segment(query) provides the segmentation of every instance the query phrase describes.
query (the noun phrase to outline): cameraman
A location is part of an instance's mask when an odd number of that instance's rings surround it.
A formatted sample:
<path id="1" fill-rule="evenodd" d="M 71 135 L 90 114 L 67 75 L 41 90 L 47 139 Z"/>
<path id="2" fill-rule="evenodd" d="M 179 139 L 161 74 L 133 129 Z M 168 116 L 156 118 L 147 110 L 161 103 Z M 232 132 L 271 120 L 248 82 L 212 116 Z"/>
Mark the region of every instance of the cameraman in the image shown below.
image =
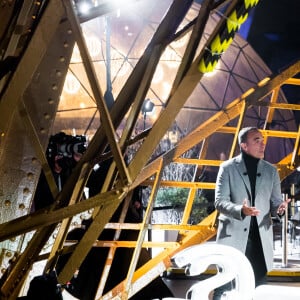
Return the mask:
<path id="1" fill-rule="evenodd" d="M 67 135 L 63 132 L 60 132 L 55 135 L 51 136 L 49 142 L 46 153 L 48 163 L 50 167 L 59 192 L 66 182 L 70 175 L 77 162 L 79 161 L 86 149 L 86 138 L 83 136 L 75 136 Z M 32 211 L 35 211 L 48 206 L 52 204 L 54 200 L 51 192 L 45 175 L 42 170 L 36 190 L 35 195 L 33 202 Z"/>

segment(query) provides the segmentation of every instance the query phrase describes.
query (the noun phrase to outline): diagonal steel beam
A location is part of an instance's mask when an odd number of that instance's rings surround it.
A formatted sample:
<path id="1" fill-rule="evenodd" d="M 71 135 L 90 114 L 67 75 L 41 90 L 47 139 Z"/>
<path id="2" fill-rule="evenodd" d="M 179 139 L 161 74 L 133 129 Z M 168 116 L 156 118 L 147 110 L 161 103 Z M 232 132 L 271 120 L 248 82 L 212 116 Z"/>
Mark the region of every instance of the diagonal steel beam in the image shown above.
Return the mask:
<path id="1" fill-rule="evenodd" d="M 101 124 L 108 140 L 112 153 L 120 175 L 121 180 L 126 184 L 130 183 L 131 181 L 121 150 L 117 142 L 117 137 L 104 97 L 100 86 L 97 77 L 87 46 L 85 42 L 81 28 L 73 6 L 73 1 L 67 0 L 63 1 L 67 15 L 73 30 L 75 34 L 77 42 L 83 62 L 86 74 L 89 80 L 90 85 L 99 111 L 100 112 Z"/>
<path id="2" fill-rule="evenodd" d="M 3 145 L 5 142 L 7 132 L 10 125 L 18 104 L 30 83 L 30 81 L 44 56 L 54 35 L 64 14 L 64 10 L 60 0 L 52 0 L 47 7 L 43 17 L 41 19 L 40 23 L 35 32 L 13 76 L 7 89 L 1 99 L 0 106 L 1 115 L 0 124 L 0 159 L 3 151 Z"/>
<path id="3" fill-rule="evenodd" d="M 193 1 L 187 1 L 183 2 L 178 0 L 175 0 L 171 6 L 165 17 L 147 48 L 144 55 L 140 60 L 125 86 L 120 93 L 111 111 L 112 120 L 118 121 L 119 120 L 117 116 L 123 116 L 129 109 L 132 99 L 135 99 L 138 89 L 140 79 L 148 65 L 149 59 L 151 55 L 150 51 L 158 45 L 162 44 L 166 46 L 166 42 L 175 31 L 186 14 Z M 95 217 L 91 225 L 88 229 L 69 259 L 61 273 L 59 275 L 59 282 L 67 282 L 72 276 L 77 268 L 82 262 L 103 228 L 102 223 L 103 212 L 100 211 Z M 145 95 L 150 84 L 150 80 L 148 84 L 145 88 L 144 93 Z M 120 188 L 122 188 L 122 183 L 120 183 Z M 142 91 L 140 96 L 143 96 Z M 161 47 L 161 54 L 163 50 Z"/>
<path id="4" fill-rule="evenodd" d="M 167 249 L 159 254 L 151 260 L 135 271 L 133 278 L 133 282 L 129 294 L 129 298 L 138 292 L 142 288 L 148 284 L 157 277 L 168 268 L 172 266 L 171 257 L 180 251 L 190 246 L 195 244 L 204 242 L 208 240 L 214 236 L 216 232 L 215 224 L 217 212 L 214 212 L 206 218 L 197 225 L 203 226 L 203 230 L 196 231 L 190 232 L 180 240 L 179 244 L 174 245 L 174 247 Z M 119 284 L 112 290 L 103 296 L 97 299 L 105 300 L 112 299 L 121 299 L 121 295 L 125 288 L 126 281 L 124 281 Z"/>
<path id="5" fill-rule="evenodd" d="M 218 130 L 222 129 L 229 121 L 237 117 L 243 110 L 244 102 L 246 102 L 248 107 L 252 105 L 259 105 L 259 102 L 265 97 L 271 93 L 273 89 L 275 89 L 283 84 L 288 79 L 296 75 L 300 70 L 300 60 L 288 67 L 280 73 L 272 76 L 268 83 L 263 86 L 256 86 L 233 101 L 225 108 L 221 111 L 217 113 L 199 126 L 177 143 L 177 146 L 172 149 L 163 156 L 167 164 L 177 158 L 181 155 L 211 135 Z M 156 159 L 148 164 L 138 175 L 133 186 L 137 186 L 155 173 L 159 165 L 159 159 Z"/>
<path id="6" fill-rule="evenodd" d="M 223 110 L 218 113 L 199 126 L 181 140 L 178 143 L 174 148 L 160 157 L 149 163 L 145 166 L 132 185 L 127 188 L 131 190 L 144 182 L 156 172 L 158 171 L 161 159 L 163 158 L 167 164 L 173 161 L 177 161 L 183 163 L 197 163 L 194 161 L 183 160 L 179 157 L 185 152 L 211 135 L 215 132 L 222 132 L 235 133 L 235 128 L 227 127 L 223 127 L 227 122 L 238 116 L 243 108 L 243 102 L 251 103 L 254 105 L 260 105 L 256 101 L 256 95 L 262 98 L 272 92 L 272 88 L 276 88 L 286 81 L 286 78 L 295 74 L 300 71 L 300 61 L 294 64 L 281 73 L 273 76 L 270 80 L 269 86 L 258 86 L 257 90 L 253 90 L 251 94 L 246 93 L 231 103 Z M 4 224 L 0 224 L 0 240 L 12 237 L 18 234 L 26 232 L 42 225 L 42 219 L 39 217 L 40 213 L 36 213 L 29 216 L 25 216 Z M 86 202 L 77 204 L 78 208 L 63 208 L 59 211 L 49 213 L 49 218 L 54 222 L 62 220 L 63 217 L 69 217 L 92 207 L 99 206 L 96 202 L 90 203 Z M 297 138 L 297 132 L 287 132 L 271 131 L 267 130 L 264 134 L 271 136 L 290 138 Z M 287 164 L 291 161 L 291 154 L 277 164 L 281 166 Z M 209 165 L 209 162 L 204 161 L 201 163 Z M 57 218 L 53 218 L 52 214 L 57 215 Z M 212 165 L 219 165 L 214 161 Z M 95 198 L 94 197 L 88 200 L 90 201 Z M 70 210 L 69 214 L 66 210 Z"/>
<path id="7" fill-rule="evenodd" d="M 238 6 L 242 2 L 238 0 L 234 0 L 230 5 L 230 6 L 224 14 L 224 18 L 220 20 L 213 32 L 200 53 L 196 58 L 180 82 L 177 89 L 170 96 L 166 106 L 154 124 L 147 138 L 139 149 L 134 158 L 129 166 L 129 171 L 133 179 L 140 173 L 140 169 L 144 167 L 150 158 L 156 146 L 175 119 L 177 115 L 201 79 L 203 75 L 199 70 L 199 65 L 204 57 L 206 49 L 215 38 L 220 34 L 220 30 L 227 21 L 226 17 L 228 17 L 237 5 Z M 204 8 L 203 16 L 210 13 L 209 6 Z M 199 14 L 201 13 L 201 7 Z"/>

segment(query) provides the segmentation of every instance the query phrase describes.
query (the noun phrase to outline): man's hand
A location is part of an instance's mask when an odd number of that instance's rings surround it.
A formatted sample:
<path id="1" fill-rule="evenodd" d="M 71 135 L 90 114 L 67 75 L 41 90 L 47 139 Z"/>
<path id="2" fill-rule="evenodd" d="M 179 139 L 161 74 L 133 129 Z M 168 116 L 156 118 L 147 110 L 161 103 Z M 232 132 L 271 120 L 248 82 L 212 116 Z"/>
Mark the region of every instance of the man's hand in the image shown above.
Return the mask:
<path id="1" fill-rule="evenodd" d="M 259 211 L 256 207 L 252 207 L 248 206 L 248 201 L 246 198 L 243 203 L 242 211 L 245 216 L 256 216 L 260 214 L 260 209 Z"/>
<path id="2" fill-rule="evenodd" d="M 285 212 L 288 206 L 288 204 L 291 200 L 292 199 L 287 199 L 287 200 L 282 202 L 279 206 L 277 210 L 277 212 L 279 215 L 283 215 Z"/>

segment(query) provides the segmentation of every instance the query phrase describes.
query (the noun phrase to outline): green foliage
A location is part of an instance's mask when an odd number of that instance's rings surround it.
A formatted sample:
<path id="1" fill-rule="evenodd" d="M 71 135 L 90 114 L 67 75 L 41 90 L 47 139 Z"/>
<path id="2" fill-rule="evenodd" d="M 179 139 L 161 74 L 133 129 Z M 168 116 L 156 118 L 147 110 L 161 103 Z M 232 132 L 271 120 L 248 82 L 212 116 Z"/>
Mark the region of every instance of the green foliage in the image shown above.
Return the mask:
<path id="1" fill-rule="evenodd" d="M 165 207 L 166 210 L 171 209 L 176 210 L 180 212 L 180 217 L 181 219 L 188 197 L 189 193 L 189 189 L 185 188 L 159 188 L 156 199 L 156 206 Z M 196 224 L 200 222 L 203 218 L 207 216 L 207 210 L 208 202 L 206 198 L 200 195 L 196 194 L 193 204 L 191 215 L 189 221 L 190 224 Z M 178 223 L 182 220 L 178 220 L 177 219 Z"/>
<path id="2" fill-rule="evenodd" d="M 160 188 L 158 191 L 156 199 L 156 204 L 160 206 L 170 206 L 168 205 L 175 206 L 180 206 L 185 205 L 188 195 L 189 189 L 181 188 Z"/>

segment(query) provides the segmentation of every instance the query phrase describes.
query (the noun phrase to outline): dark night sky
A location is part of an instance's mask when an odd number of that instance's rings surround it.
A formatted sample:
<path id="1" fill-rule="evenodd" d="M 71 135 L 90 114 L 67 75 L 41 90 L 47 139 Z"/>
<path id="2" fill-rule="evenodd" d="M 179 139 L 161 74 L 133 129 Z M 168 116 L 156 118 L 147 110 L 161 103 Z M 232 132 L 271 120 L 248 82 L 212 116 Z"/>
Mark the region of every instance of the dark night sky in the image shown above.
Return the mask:
<path id="1" fill-rule="evenodd" d="M 300 57 L 300 20 L 299 16 L 300 10 L 300 0 L 261 0 L 255 9 L 252 19 L 251 25 L 247 39 L 253 47 L 263 59 L 273 72 L 277 72 L 282 68 L 290 64 Z"/>
<path id="2" fill-rule="evenodd" d="M 273 73 L 277 73 L 283 68 L 300 59 L 300 0 L 261 0 L 255 8 L 250 22 L 245 25 L 250 25 L 248 36 L 244 36 L 269 67 Z M 290 103 L 300 104 L 300 86 L 283 86 L 283 90 L 288 101 Z M 295 112 L 295 117 L 298 124 L 300 120 L 300 111 Z"/>

